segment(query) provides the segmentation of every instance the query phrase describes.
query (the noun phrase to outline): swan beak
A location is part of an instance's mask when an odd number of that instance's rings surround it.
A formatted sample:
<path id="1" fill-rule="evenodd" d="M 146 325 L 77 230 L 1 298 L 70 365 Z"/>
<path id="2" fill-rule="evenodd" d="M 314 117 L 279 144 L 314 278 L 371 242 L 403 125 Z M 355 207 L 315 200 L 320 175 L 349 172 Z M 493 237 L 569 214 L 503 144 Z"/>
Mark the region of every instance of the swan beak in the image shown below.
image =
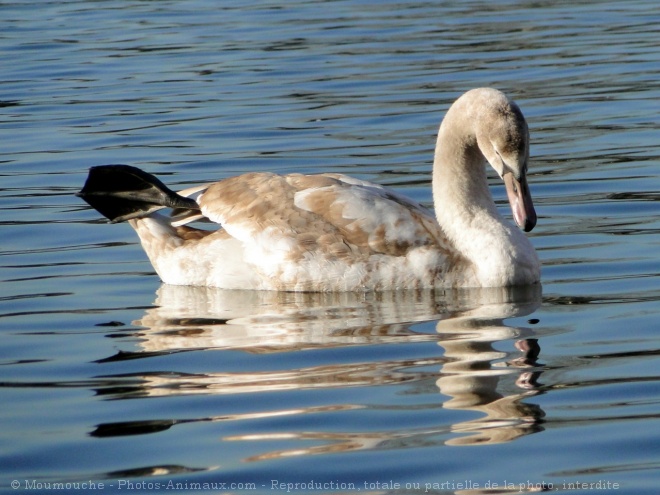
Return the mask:
<path id="1" fill-rule="evenodd" d="M 516 224 L 526 232 L 532 231 L 537 221 L 537 217 L 525 175 L 522 175 L 520 180 L 516 179 L 512 172 L 506 172 L 503 176 L 504 181 L 508 198 Z"/>

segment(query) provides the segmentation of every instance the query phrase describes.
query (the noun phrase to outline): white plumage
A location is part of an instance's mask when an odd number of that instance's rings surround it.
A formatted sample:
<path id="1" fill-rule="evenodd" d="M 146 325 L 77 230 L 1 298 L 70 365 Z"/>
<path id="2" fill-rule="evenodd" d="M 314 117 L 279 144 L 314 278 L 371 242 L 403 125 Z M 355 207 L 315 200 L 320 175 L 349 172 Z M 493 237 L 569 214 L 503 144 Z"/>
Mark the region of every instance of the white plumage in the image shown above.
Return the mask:
<path id="1" fill-rule="evenodd" d="M 162 280 L 168 284 L 208 286 L 235 289 L 306 291 L 355 291 L 421 288 L 486 287 L 533 284 L 540 281 L 540 266 L 535 251 L 525 235 L 499 215 L 486 184 L 484 165 L 487 160 L 504 180 L 516 222 L 527 231 L 534 227 L 536 217 L 525 178 L 529 154 L 527 125 L 518 107 L 495 89 L 478 89 L 466 93 L 451 106 L 440 128 L 433 167 L 433 192 L 436 214 L 385 187 L 337 174 L 302 175 L 296 174 L 249 173 L 175 194 L 153 177 L 129 166 L 94 167 L 80 195 L 113 221 L 128 220 L 136 230 L 151 261 Z M 217 231 L 199 230 L 186 225 L 201 216 L 220 225 Z M 174 218 L 155 211 L 162 207 L 189 208 L 188 214 Z M 141 181 L 138 187 L 122 187 L 123 182 Z M 103 174 L 105 179 L 94 179 L 93 174 Z M 132 175 L 129 181 L 122 178 L 122 174 Z"/>

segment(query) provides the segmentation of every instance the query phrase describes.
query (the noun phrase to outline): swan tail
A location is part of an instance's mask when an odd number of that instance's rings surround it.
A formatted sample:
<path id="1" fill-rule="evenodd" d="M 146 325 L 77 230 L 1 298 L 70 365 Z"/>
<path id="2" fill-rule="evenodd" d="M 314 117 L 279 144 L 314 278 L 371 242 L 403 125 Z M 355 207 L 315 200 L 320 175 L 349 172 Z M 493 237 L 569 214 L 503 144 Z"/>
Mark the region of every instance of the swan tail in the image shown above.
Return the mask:
<path id="1" fill-rule="evenodd" d="M 162 208 L 169 208 L 199 211 L 199 205 L 192 199 L 181 196 L 171 190 L 154 176 L 135 167 L 124 165 L 104 165 L 92 167 L 84 187 L 76 195 L 80 197 L 100 213 L 114 223 L 147 216 L 151 213 Z"/>

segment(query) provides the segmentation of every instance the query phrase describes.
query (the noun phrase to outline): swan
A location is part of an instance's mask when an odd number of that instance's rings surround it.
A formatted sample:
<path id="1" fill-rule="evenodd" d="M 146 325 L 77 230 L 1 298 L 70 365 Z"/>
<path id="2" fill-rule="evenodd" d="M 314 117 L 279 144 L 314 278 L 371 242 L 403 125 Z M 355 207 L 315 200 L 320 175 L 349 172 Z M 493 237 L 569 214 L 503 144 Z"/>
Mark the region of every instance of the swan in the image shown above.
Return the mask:
<path id="1" fill-rule="evenodd" d="M 298 174 L 248 173 L 174 193 L 153 175 L 128 165 L 93 166 L 82 190 L 76 194 L 114 223 L 126 220 L 136 231 L 151 262 L 162 281 L 168 284 L 258 290 L 303 291 L 361 291 L 428 288 L 493 287 L 529 285 L 540 283 L 540 263 L 531 242 L 520 230 L 531 231 L 537 219 L 526 177 L 529 157 L 529 131 L 520 108 L 498 89 L 482 88 L 468 91 L 452 104 L 440 125 L 434 157 L 432 187 L 435 214 L 415 202 L 383 186 L 336 173 L 309 175 Z M 489 162 L 504 182 L 517 228 L 499 214 L 488 187 L 484 163 Z M 217 230 L 206 230 L 187 225 L 202 218 L 220 225 Z M 169 215 L 157 211 L 171 207 Z"/>

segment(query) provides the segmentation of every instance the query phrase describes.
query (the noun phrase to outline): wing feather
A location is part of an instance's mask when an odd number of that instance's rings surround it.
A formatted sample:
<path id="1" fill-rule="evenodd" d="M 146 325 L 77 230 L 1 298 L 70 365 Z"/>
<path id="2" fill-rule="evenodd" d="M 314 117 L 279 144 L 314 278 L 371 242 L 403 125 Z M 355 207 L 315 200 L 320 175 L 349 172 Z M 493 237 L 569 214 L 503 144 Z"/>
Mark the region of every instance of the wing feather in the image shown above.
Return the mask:
<path id="1" fill-rule="evenodd" d="M 211 220 L 222 225 L 229 234 L 248 244 L 267 239 L 272 245 L 263 249 L 287 249 L 290 260 L 298 259 L 310 251 L 330 259 L 339 258 L 365 259 L 374 254 L 402 256 L 415 247 L 431 245 L 438 246 L 443 234 L 432 213 L 420 205 L 384 187 L 338 174 L 305 175 L 295 174 L 282 176 L 269 173 L 251 173 L 227 179 L 209 186 L 198 199 L 203 214 Z"/>

